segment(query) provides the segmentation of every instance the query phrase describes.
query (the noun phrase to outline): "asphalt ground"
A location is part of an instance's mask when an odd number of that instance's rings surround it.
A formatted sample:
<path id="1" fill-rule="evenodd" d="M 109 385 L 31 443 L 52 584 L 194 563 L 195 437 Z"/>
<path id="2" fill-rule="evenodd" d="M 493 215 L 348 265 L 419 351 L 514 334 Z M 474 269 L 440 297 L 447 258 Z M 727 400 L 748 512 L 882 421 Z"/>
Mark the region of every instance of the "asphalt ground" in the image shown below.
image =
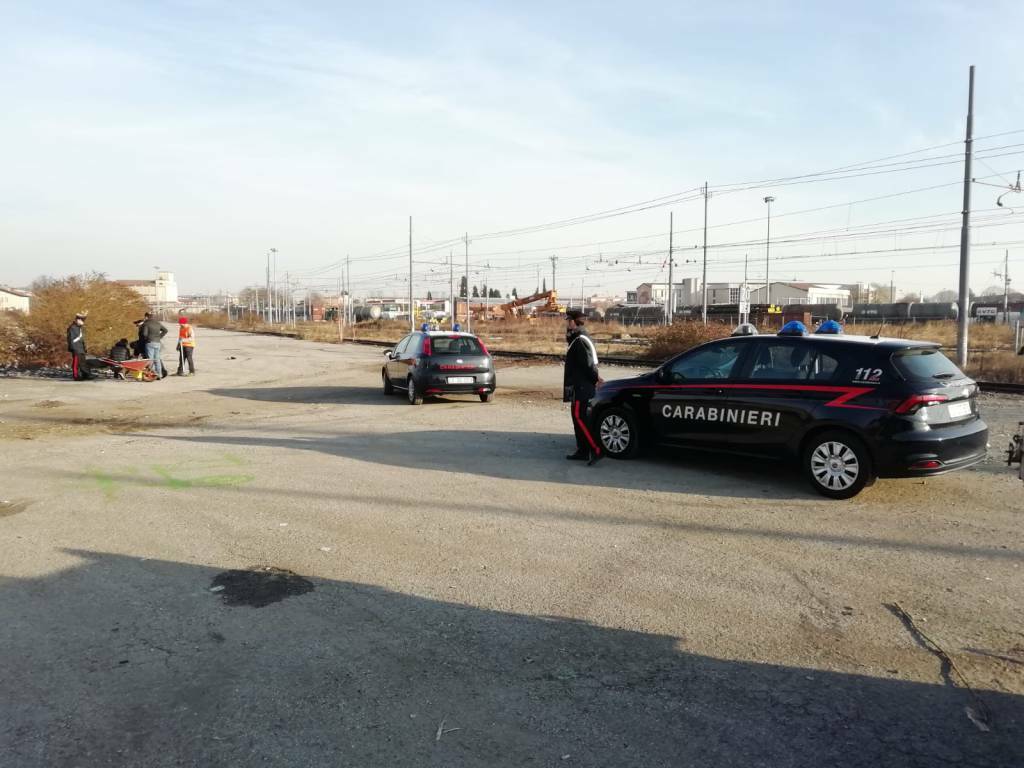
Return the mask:
<path id="1" fill-rule="evenodd" d="M 414 407 L 380 393 L 380 350 L 200 330 L 199 376 L 150 383 L 0 377 L 0 765 L 5 766 L 951 766 L 1024 766 L 1024 486 L 998 456 L 1024 412 L 1024 398 L 985 396 L 981 407 L 994 435 L 991 460 L 970 471 L 922 481 L 881 481 L 850 502 L 825 501 L 787 467 L 682 454 L 588 467 L 563 460 L 573 443 L 556 365 L 499 366 L 497 399 L 449 398 Z"/>

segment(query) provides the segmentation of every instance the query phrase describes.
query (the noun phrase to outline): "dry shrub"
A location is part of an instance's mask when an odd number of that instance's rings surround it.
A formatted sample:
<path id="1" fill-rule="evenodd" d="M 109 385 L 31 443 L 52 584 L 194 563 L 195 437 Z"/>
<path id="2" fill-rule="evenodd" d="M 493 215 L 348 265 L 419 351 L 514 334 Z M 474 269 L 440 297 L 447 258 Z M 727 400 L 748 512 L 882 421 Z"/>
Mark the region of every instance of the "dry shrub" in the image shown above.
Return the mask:
<path id="1" fill-rule="evenodd" d="M 1010 383 L 1019 383 L 1024 382 L 1024 357 L 1008 351 L 972 353 L 969 357 L 965 372 L 974 379 L 987 382 Z"/>
<path id="2" fill-rule="evenodd" d="M 846 333 L 870 335 L 878 332 L 881 336 L 935 342 L 947 347 L 955 347 L 957 337 L 957 323 L 953 321 L 937 321 L 920 323 L 891 323 L 882 325 L 866 322 L 846 324 Z M 975 323 L 970 323 L 969 340 L 971 349 L 1012 349 L 1014 330 L 1009 326 L 992 323 Z"/>
<path id="3" fill-rule="evenodd" d="M 85 335 L 89 353 L 93 355 L 106 355 L 113 344 L 122 337 L 133 339 L 137 333 L 132 322 L 141 318 L 148 308 L 141 296 L 131 289 L 106 280 L 103 276 L 92 274 L 42 281 L 35 286 L 30 313 L 23 317 L 21 324 L 31 346 L 28 363 L 49 365 L 68 362 L 66 331 L 77 312 L 88 312 Z"/>
<path id="4" fill-rule="evenodd" d="M 706 325 L 696 322 L 683 322 L 658 328 L 650 334 L 650 345 L 645 352 L 645 358 L 656 360 L 662 360 L 687 350 L 699 344 L 729 336 L 733 327 L 718 323 L 710 322 Z"/>
<path id="5" fill-rule="evenodd" d="M 20 312 L 6 311 L 0 313 L 0 366 L 9 366 L 24 365 L 27 357 L 31 356 L 31 343 L 24 329 L 23 324 L 25 316 Z"/>

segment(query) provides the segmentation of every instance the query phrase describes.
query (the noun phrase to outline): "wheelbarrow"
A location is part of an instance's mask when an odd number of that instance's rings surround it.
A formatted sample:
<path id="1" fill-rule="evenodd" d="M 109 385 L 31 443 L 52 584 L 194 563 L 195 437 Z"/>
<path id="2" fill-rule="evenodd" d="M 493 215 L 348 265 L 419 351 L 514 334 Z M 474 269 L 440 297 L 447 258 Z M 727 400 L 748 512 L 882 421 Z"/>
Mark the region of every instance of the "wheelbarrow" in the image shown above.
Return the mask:
<path id="1" fill-rule="evenodd" d="M 124 378 L 131 379 L 138 381 L 154 381 L 159 378 L 152 367 L 152 360 L 146 359 L 141 359 L 120 361 L 116 361 L 112 359 L 99 357 L 97 360 L 114 371 L 115 375 L 121 374 Z"/>

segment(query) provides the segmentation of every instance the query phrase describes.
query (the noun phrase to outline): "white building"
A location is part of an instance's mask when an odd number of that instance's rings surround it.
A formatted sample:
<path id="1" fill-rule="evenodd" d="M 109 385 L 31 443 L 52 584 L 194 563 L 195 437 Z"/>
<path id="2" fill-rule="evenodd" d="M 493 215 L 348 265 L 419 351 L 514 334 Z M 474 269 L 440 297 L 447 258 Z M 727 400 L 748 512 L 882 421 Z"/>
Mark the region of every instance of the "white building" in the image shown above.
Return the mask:
<path id="1" fill-rule="evenodd" d="M 767 301 L 764 285 L 750 287 L 750 303 L 755 304 L 771 304 L 783 306 L 789 304 L 835 304 L 843 306 L 850 306 L 850 290 L 837 284 L 821 284 L 798 282 L 772 282 Z"/>
<path id="2" fill-rule="evenodd" d="M 31 295 L 27 292 L 9 288 L 4 288 L 0 287 L 0 311 L 14 310 L 29 313 Z"/>
<path id="3" fill-rule="evenodd" d="M 155 280 L 118 280 L 112 281 L 118 284 L 135 290 L 151 307 L 159 308 L 177 304 L 179 300 L 177 286 L 172 272 L 166 271 L 158 271 Z"/>
<path id="4" fill-rule="evenodd" d="M 708 305 L 737 304 L 741 301 L 743 284 L 742 282 L 720 283 L 707 283 L 708 297 Z M 702 303 L 702 299 L 697 303 Z"/>
<path id="5" fill-rule="evenodd" d="M 699 280 L 695 278 L 688 278 L 678 282 L 673 282 L 674 304 L 675 308 L 701 303 L 702 299 Z M 666 305 L 669 293 L 669 287 L 667 283 L 641 283 L 636 290 L 636 303 L 643 304 L 657 304 Z"/>

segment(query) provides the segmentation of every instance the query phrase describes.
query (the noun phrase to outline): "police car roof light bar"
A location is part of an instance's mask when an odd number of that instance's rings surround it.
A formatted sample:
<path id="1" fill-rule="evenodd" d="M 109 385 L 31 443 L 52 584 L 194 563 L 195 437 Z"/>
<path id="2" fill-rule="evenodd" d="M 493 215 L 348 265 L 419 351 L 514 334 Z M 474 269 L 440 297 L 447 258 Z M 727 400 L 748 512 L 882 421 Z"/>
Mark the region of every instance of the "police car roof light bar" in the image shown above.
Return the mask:
<path id="1" fill-rule="evenodd" d="M 807 328 L 801 321 L 793 320 L 786 323 L 780 330 L 777 335 L 782 336 L 786 335 L 799 336 L 803 336 L 807 335 Z"/>

